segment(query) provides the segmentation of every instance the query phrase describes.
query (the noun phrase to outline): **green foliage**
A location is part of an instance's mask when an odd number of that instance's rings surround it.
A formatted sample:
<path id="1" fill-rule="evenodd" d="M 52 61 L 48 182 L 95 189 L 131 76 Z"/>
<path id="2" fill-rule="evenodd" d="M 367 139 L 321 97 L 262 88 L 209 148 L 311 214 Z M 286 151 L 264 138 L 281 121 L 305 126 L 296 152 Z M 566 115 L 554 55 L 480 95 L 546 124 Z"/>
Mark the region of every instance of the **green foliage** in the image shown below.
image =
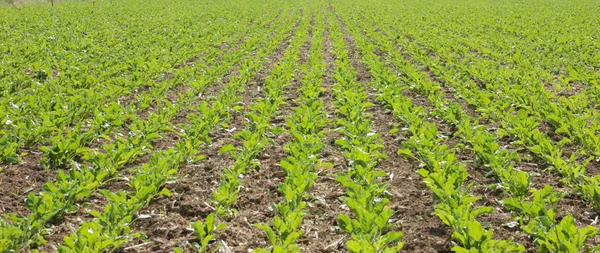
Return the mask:
<path id="1" fill-rule="evenodd" d="M 199 240 L 200 243 L 194 243 L 193 246 L 200 252 L 208 252 L 208 247 L 210 242 L 215 239 L 215 232 L 217 231 L 226 230 L 226 225 L 222 223 L 218 224 L 214 213 L 210 213 L 206 218 L 205 222 L 199 221 L 192 223 L 192 228 L 194 229 L 194 233 Z M 215 248 L 212 252 L 217 252 L 219 248 Z"/>
<path id="2" fill-rule="evenodd" d="M 348 58 L 348 50 L 342 34 L 343 31 L 338 22 L 329 22 L 330 34 L 333 41 L 333 50 L 336 57 L 336 68 L 333 75 L 336 82 L 333 87 L 335 112 L 340 116 L 336 123 L 338 130 L 344 137 L 334 142 L 344 151 L 344 156 L 350 166 L 347 172 L 338 174 L 336 179 L 346 190 L 346 195 L 343 200 L 354 216 L 338 215 L 338 221 L 340 228 L 352 236 L 351 240 L 347 241 L 346 246 L 350 252 L 399 252 L 405 244 L 401 241 L 403 236 L 402 232 L 394 232 L 389 221 L 394 213 L 389 205 L 390 201 L 386 192 L 388 185 L 381 182 L 381 178 L 386 176 L 385 172 L 376 169 L 381 160 L 386 159 L 386 155 L 382 153 L 383 147 L 381 135 L 374 132 L 371 117 L 367 110 L 374 105 L 369 103 L 367 94 L 364 90 L 363 85 L 356 81 L 357 73 Z M 329 15 L 328 20 L 336 20 L 333 16 Z"/>

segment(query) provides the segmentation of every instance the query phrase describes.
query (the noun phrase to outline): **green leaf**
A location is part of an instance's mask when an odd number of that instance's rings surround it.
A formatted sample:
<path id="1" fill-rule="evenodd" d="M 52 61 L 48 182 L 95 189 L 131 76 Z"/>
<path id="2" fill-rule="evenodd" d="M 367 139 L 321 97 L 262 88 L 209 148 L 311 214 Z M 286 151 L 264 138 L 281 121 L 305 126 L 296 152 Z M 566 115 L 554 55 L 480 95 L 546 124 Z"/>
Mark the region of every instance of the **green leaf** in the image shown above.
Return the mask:
<path id="1" fill-rule="evenodd" d="M 275 233 L 271 227 L 265 224 L 255 224 L 255 228 L 256 227 L 260 229 L 267 234 L 267 236 L 271 244 L 274 245 L 277 243 L 277 237 Z"/>
<path id="2" fill-rule="evenodd" d="M 165 187 L 164 189 L 163 187 L 159 194 L 163 196 L 170 197 L 174 196 L 173 195 L 171 191 Z"/>
<path id="3" fill-rule="evenodd" d="M 216 226 L 216 230 L 222 231 L 227 229 L 227 225 L 224 223 L 220 223 Z"/>
<path id="4" fill-rule="evenodd" d="M 102 215 L 99 211 L 95 210 L 90 210 L 89 212 L 90 216 L 91 214 L 92 216 L 97 218 L 102 216 Z"/>
<path id="5" fill-rule="evenodd" d="M 478 242 L 481 241 L 481 240 L 484 235 L 484 230 L 480 223 L 475 221 L 473 221 L 468 223 L 468 232 L 470 237 L 474 239 Z"/>
<path id="6" fill-rule="evenodd" d="M 351 219 L 347 216 L 343 215 L 339 215 L 338 218 L 338 220 L 340 228 L 348 233 L 352 233 L 353 230 L 352 225 Z"/>
<path id="7" fill-rule="evenodd" d="M 350 252 L 362 252 L 362 248 L 360 244 L 357 242 L 353 240 L 351 240 L 346 243 L 347 247 L 348 248 Z"/>
<path id="8" fill-rule="evenodd" d="M 285 132 L 285 129 L 281 127 L 274 127 L 276 128 L 272 128 L 272 130 L 271 130 L 273 134 L 280 135 Z"/>
<path id="9" fill-rule="evenodd" d="M 218 152 L 220 153 L 218 154 L 220 154 L 236 150 L 235 146 L 231 145 L 232 144 L 227 144 L 220 148 Z"/>
<path id="10" fill-rule="evenodd" d="M 411 158 L 414 158 L 414 155 L 413 155 L 411 150 L 409 149 L 400 149 L 397 151 L 398 155 Z"/>

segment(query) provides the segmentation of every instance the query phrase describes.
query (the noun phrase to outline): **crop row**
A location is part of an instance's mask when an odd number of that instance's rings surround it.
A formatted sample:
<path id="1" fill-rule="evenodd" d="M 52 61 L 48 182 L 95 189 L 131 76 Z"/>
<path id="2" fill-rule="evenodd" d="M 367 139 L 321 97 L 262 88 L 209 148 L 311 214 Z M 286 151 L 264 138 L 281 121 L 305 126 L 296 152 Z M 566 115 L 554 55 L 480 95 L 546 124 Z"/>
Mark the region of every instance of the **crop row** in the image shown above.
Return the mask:
<path id="1" fill-rule="evenodd" d="M 372 106 L 365 91 L 365 84 L 357 81 L 357 73 L 350 61 L 346 42 L 342 33 L 342 29 L 333 14 L 329 11 L 327 14 L 329 33 L 333 43 L 333 52 L 336 57 L 333 77 L 335 81 L 332 92 L 335 99 L 333 103 L 339 116 L 335 123 L 344 138 L 336 140 L 336 144 L 340 147 L 349 166 L 348 171 L 336 175 L 336 179 L 346 190 L 346 195 L 343 199 L 348 208 L 352 211 L 353 217 L 342 215 L 338 216 L 339 227 L 353 237 L 345 244 L 350 252 L 398 252 L 404 244 L 401 240 L 403 236 L 402 232 L 392 231 L 389 221 L 394 212 L 389 205 L 389 197 L 386 193 L 389 184 L 380 181 L 387 174 L 377 168 L 381 160 L 386 158 L 386 154 L 382 153 L 383 145 L 381 137 L 379 133 L 374 132 L 372 120 L 366 110 Z"/>
<path id="2" fill-rule="evenodd" d="M 311 45 L 309 52 L 308 63 L 304 65 L 301 79 L 303 84 L 299 89 L 299 96 L 296 100 L 297 105 L 294 109 L 292 114 L 287 116 L 286 129 L 283 131 L 293 137 L 285 146 L 284 149 L 288 156 L 279 161 L 279 165 L 286 175 L 284 182 L 280 184 L 278 188 L 283 199 L 273 207 L 279 214 L 272 219 L 272 226 L 265 224 L 256 224 L 267 236 L 272 247 L 268 249 L 257 249 L 257 252 L 302 252 L 296 241 L 304 234 L 304 230 L 299 228 L 306 213 L 306 203 L 304 199 L 317 179 L 317 169 L 326 165 L 319 160 L 319 155 L 324 146 L 323 141 L 324 136 L 323 131 L 326 125 L 324 106 L 321 96 L 321 86 L 324 74 L 323 49 L 323 40 L 324 26 L 322 13 L 316 13 L 314 24 L 312 28 Z"/>

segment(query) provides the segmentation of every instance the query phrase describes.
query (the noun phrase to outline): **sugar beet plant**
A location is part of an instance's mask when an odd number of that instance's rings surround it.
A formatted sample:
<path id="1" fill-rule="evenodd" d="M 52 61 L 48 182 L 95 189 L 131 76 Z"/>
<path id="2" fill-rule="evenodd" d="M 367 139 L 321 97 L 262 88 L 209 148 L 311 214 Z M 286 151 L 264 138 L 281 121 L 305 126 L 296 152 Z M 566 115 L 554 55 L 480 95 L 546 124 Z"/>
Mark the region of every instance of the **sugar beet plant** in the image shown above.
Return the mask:
<path id="1" fill-rule="evenodd" d="M 306 203 L 304 199 L 308 191 L 317 179 L 317 169 L 323 166 L 327 167 L 332 166 L 321 162 L 318 158 L 323 146 L 323 130 L 327 123 L 325 119 L 324 104 L 320 97 L 324 71 L 323 52 L 323 39 L 324 26 L 322 14 L 317 13 L 315 23 L 312 32 L 310 55 L 301 77 L 303 85 L 298 91 L 300 95 L 297 99 L 297 106 L 287 120 L 287 126 L 284 132 L 288 133 L 293 139 L 287 143 L 284 149 L 288 156 L 280 161 L 280 166 L 286 175 L 285 181 L 278 187 L 282 200 L 273 207 L 279 214 L 273 218 L 271 227 L 267 224 L 256 224 L 256 226 L 265 232 L 273 248 L 265 249 L 256 249 L 257 252 L 302 252 L 296 242 L 305 232 L 300 226 L 306 213 Z"/>
<path id="2" fill-rule="evenodd" d="M 353 218 L 343 215 L 338 216 L 340 227 L 353 237 L 347 243 L 347 247 L 350 252 L 397 252 L 405 245 L 401 241 L 403 234 L 392 230 L 389 221 L 394 212 L 389 206 L 389 199 L 385 192 L 389 185 L 380 181 L 380 178 L 386 176 L 386 172 L 376 169 L 379 161 L 387 157 L 381 152 L 383 148 L 381 136 L 373 131 L 373 123 L 366 109 L 372 106 L 364 89 L 365 84 L 356 81 L 356 71 L 349 60 L 348 53 L 340 25 L 329 11 L 327 17 L 328 21 L 329 33 L 333 42 L 333 49 L 336 56 L 334 77 L 336 82 L 333 88 L 333 94 L 335 98 L 336 113 L 341 117 L 335 121 L 344 137 L 336 141 L 337 145 L 341 147 L 344 152 L 344 156 L 350 166 L 347 172 L 337 175 L 336 179 L 346 190 L 345 204 L 352 210 Z"/>

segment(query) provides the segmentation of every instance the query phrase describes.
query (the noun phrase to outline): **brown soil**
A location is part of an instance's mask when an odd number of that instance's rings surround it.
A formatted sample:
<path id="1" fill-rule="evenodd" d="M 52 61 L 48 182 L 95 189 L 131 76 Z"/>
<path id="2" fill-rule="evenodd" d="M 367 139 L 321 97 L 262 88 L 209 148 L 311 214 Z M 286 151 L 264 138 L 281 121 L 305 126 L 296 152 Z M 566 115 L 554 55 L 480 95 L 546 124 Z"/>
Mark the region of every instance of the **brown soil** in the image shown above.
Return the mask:
<path id="1" fill-rule="evenodd" d="M 20 153 L 25 152 L 29 154 L 21 157 L 21 163 L 18 164 L 2 166 L 0 174 L 0 213 L 17 213 L 23 217 L 31 212 L 24 206 L 28 193 L 37 193 L 42 191 L 43 184 L 55 181 L 57 170 L 45 170 L 41 167 L 40 162 L 42 154 L 32 150 L 21 150 Z"/>

